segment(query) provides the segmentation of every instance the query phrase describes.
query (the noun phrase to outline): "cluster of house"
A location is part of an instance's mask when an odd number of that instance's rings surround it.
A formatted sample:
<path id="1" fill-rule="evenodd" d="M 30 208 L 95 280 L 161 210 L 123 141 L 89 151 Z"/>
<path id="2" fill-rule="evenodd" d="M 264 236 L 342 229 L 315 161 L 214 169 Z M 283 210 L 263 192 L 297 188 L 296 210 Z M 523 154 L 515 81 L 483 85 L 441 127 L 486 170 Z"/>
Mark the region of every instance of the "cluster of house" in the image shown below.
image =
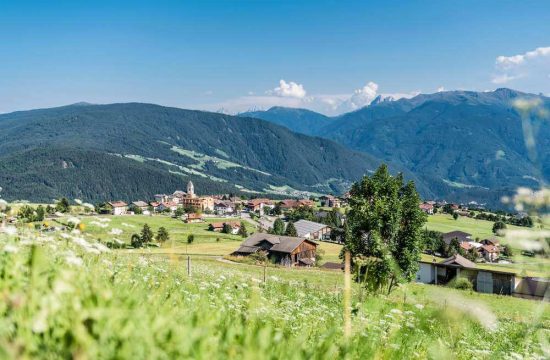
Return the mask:
<path id="1" fill-rule="evenodd" d="M 469 216 L 469 208 L 476 209 L 480 209 L 484 208 L 484 204 L 478 204 L 477 202 L 473 201 L 467 204 L 448 203 L 444 200 L 440 201 L 435 201 L 431 200 L 429 201 L 425 201 L 419 205 L 419 208 L 427 214 L 432 216 L 435 212 L 435 208 L 436 209 L 442 208 L 448 205 L 452 211 L 457 213 L 458 215 L 465 216 Z"/>
<path id="2" fill-rule="evenodd" d="M 273 200 L 266 198 L 261 198 L 246 200 L 235 197 L 228 197 L 224 195 L 196 196 L 193 182 L 189 181 L 186 192 L 178 190 L 171 195 L 163 194 L 158 194 L 154 196 L 154 200 L 149 202 L 139 200 L 129 204 L 123 201 L 114 201 L 108 202 L 112 215 L 119 215 L 132 214 L 135 209 L 140 209 L 142 213 L 148 215 L 152 212 L 163 212 L 165 211 L 176 212 L 178 208 L 189 208 L 206 212 L 210 212 L 220 216 L 227 215 L 237 215 L 241 211 L 248 211 L 263 215 L 278 205 L 283 211 L 295 209 L 301 207 L 313 207 L 316 203 L 309 199 L 297 199 Z M 344 206 L 346 199 L 328 195 L 318 198 L 322 206 L 336 208 Z M 190 217 L 189 222 L 201 221 L 198 218 Z"/>
<path id="3" fill-rule="evenodd" d="M 468 252 L 472 250 L 476 252 L 477 256 L 484 259 L 488 262 L 497 262 L 501 252 L 501 247 L 498 239 L 485 239 L 478 242 L 472 239 L 472 234 L 461 231 L 454 231 L 443 234 L 443 240 L 448 246 L 455 239 L 458 241 L 459 245 L 464 251 Z"/>

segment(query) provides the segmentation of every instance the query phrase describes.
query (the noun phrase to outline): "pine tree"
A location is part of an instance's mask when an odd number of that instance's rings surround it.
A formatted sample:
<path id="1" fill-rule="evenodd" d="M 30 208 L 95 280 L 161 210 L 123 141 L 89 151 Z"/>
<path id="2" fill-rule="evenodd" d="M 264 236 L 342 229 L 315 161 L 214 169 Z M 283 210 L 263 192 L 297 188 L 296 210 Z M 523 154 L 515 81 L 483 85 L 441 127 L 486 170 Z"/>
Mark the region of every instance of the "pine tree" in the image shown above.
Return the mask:
<path id="1" fill-rule="evenodd" d="M 156 240 L 159 242 L 163 243 L 169 240 L 169 234 L 166 229 L 167 228 L 161 227 L 160 227 L 157 233 Z"/>
<path id="2" fill-rule="evenodd" d="M 285 233 L 286 236 L 296 237 L 298 236 L 297 231 L 292 221 L 289 221 L 286 228 Z"/>
<path id="3" fill-rule="evenodd" d="M 57 202 L 56 207 L 56 211 L 63 213 L 66 213 L 70 211 L 70 205 L 68 200 L 64 197 Z"/>
<path id="4" fill-rule="evenodd" d="M 246 227 L 245 222 L 241 221 L 240 223 L 240 227 L 238 232 L 238 236 L 239 235 L 244 238 L 248 236 L 248 235 Z"/>
<path id="5" fill-rule="evenodd" d="M 146 244 L 152 241 L 154 236 L 153 232 L 149 226 L 148 224 L 144 224 L 144 225 L 141 232 L 141 237 L 140 237 L 143 244 Z"/>
<path id="6" fill-rule="evenodd" d="M 278 235 L 283 235 L 285 231 L 285 226 L 283 221 L 279 218 L 278 218 L 274 221 L 273 228 L 273 234 Z"/>

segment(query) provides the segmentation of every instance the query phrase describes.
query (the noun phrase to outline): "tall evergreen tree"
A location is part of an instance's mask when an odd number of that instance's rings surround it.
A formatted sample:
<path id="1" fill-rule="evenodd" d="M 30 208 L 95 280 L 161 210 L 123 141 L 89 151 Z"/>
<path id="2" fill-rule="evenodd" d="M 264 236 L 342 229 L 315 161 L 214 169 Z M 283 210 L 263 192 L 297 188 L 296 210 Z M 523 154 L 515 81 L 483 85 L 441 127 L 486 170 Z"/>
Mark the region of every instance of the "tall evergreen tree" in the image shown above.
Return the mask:
<path id="1" fill-rule="evenodd" d="M 238 234 L 239 235 L 244 238 L 248 236 L 248 231 L 247 233 L 246 225 L 244 221 L 242 221 L 241 220 L 239 229 Z"/>
<path id="2" fill-rule="evenodd" d="M 63 197 L 57 202 L 56 207 L 56 211 L 63 213 L 66 213 L 70 211 L 70 206 L 69 202 L 67 198 Z"/>
<path id="3" fill-rule="evenodd" d="M 154 236 L 153 232 L 149 226 L 148 224 L 144 224 L 143 228 L 142 229 L 140 237 L 143 244 L 146 244 L 152 241 Z"/>
<path id="4" fill-rule="evenodd" d="M 298 236 L 297 231 L 293 222 L 291 221 L 289 221 L 286 228 L 285 233 L 286 236 L 296 237 Z"/>
<path id="5" fill-rule="evenodd" d="M 389 292 L 399 283 L 411 281 L 417 270 L 421 247 L 421 230 L 426 220 L 426 216 L 419 208 L 420 199 L 413 182 L 404 185 L 402 175 L 391 176 L 386 165 L 382 165 L 372 176 L 366 176 L 360 181 L 354 184 L 351 190 L 350 207 L 345 234 L 345 248 L 351 252 L 357 280 L 363 283 L 368 291 L 376 292 L 385 289 Z"/>
<path id="6" fill-rule="evenodd" d="M 279 235 L 283 235 L 285 231 L 285 226 L 283 221 L 279 218 L 278 218 L 274 221 L 273 228 L 273 234 Z"/>
<path id="7" fill-rule="evenodd" d="M 156 239 L 157 241 L 162 243 L 165 242 L 169 240 L 169 234 L 165 227 L 160 227 L 157 233 Z"/>

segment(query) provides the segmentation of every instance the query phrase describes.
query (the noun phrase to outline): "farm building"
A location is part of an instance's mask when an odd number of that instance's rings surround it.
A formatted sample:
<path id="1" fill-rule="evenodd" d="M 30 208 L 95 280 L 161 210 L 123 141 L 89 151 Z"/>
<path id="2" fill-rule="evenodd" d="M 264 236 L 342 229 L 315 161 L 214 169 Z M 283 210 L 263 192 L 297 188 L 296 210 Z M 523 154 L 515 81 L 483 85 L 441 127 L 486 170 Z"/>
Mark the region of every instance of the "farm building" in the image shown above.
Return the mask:
<path id="1" fill-rule="evenodd" d="M 112 210 L 111 210 L 113 215 L 123 215 L 127 213 L 127 205 L 125 202 L 121 201 L 115 201 L 107 203 L 111 206 Z"/>
<path id="2" fill-rule="evenodd" d="M 309 239 L 318 240 L 326 240 L 330 238 L 331 228 L 327 225 L 302 219 L 293 224 L 296 228 L 298 237 L 301 237 Z"/>
<path id="3" fill-rule="evenodd" d="M 418 282 L 429 284 L 444 285 L 457 277 L 463 277 L 469 279 L 472 283 L 475 291 L 486 293 L 490 293 L 508 295 L 512 295 L 516 286 L 514 273 L 477 268 L 476 264 L 459 255 L 455 255 L 440 262 L 431 262 L 421 261 L 416 280 Z"/>
<path id="4" fill-rule="evenodd" d="M 193 223 L 202 222 L 203 220 L 202 214 L 194 213 L 190 213 L 185 215 L 185 222 L 188 223 Z"/>
<path id="5" fill-rule="evenodd" d="M 225 225 L 229 225 L 229 226 L 231 230 L 231 234 L 236 234 L 239 232 L 240 226 L 240 222 L 238 221 L 228 221 L 226 222 L 217 222 L 209 224 L 209 229 L 210 231 L 221 232 L 223 231 Z"/>
<path id="6" fill-rule="evenodd" d="M 311 266 L 315 264 L 317 243 L 313 241 L 303 238 L 282 236 L 263 233 L 255 233 L 244 241 L 239 248 L 231 255 L 240 256 L 246 256 L 260 252 L 266 252 L 268 257 L 273 262 L 285 266 Z"/>

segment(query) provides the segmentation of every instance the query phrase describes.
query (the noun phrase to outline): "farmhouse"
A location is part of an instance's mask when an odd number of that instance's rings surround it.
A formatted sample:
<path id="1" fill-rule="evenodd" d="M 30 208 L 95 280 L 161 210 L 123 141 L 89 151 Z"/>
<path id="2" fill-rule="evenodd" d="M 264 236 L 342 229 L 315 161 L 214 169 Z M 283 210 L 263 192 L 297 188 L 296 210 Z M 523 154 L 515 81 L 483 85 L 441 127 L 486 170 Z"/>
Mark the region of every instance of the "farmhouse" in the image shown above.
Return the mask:
<path id="1" fill-rule="evenodd" d="M 203 220 L 202 214 L 194 213 L 190 213 L 185 215 L 185 222 L 188 223 L 195 223 L 202 222 Z"/>
<path id="2" fill-rule="evenodd" d="M 163 202 L 157 207 L 158 211 L 164 211 L 169 210 L 170 212 L 174 212 L 177 210 L 178 206 L 176 203 L 172 202 Z"/>
<path id="3" fill-rule="evenodd" d="M 111 210 L 113 215 L 123 215 L 127 213 L 127 206 L 128 206 L 125 202 L 121 201 L 114 201 L 107 203 L 111 206 L 112 210 Z"/>
<path id="4" fill-rule="evenodd" d="M 270 260 L 277 264 L 285 266 L 311 266 L 315 264 L 315 260 L 317 243 L 307 239 L 298 237 L 291 237 L 275 235 L 263 233 L 256 233 L 245 240 L 237 250 L 231 255 L 240 256 L 246 256 L 260 252 L 265 252 Z"/>
<path id="5" fill-rule="evenodd" d="M 280 207 L 285 210 L 287 210 L 296 209 L 302 207 L 313 207 L 314 204 L 313 201 L 306 199 L 295 200 L 291 199 L 287 199 L 280 202 L 279 203 Z"/>
<path id="6" fill-rule="evenodd" d="M 323 207 L 330 207 L 337 208 L 341 207 L 341 200 L 338 198 L 334 196 L 330 195 L 324 195 L 320 197 L 319 196 L 320 204 Z"/>
<path id="7" fill-rule="evenodd" d="M 424 204 L 420 204 L 419 207 L 421 210 L 427 214 L 432 215 L 434 214 L 434 207 L 432 204 L 426 203 L 422 203 Z"/>
<path id="8" fill-rule="evenodd" d="M 297 221 L 294 225 L 297 231 L 298 236 L 309 239 L 320 240 L 326 240 L 330 238 L 331 228 L 327 225 L 302 219 L 302 220 Z"/>
<path id="9" fill-rule="evenodd" d="M 263 214 L 264 208 L 273 208 L 273 203 L 271 200 L 267 199 L 251 199 L 246 205 L 247 209 L 251 212 L 255 212 L 257 211 L 261 213 L 259 214 Z"/>
<path id="10" fill-rule="evenodd" d="M 230 201 L 224 200 L 219 200 L 221 201 L 216 201 L 213 208 L 215 213 L 219 215 L 229 214 L 234 212 L 235 208 L 235 204 Z"/>
<path id="11" fill-rule="evenodd" d="M 229 221 L 227 222 L 217 222 L 209 224 L 209 230 L 211 231 L 218 232 L 222 232 L 224 228 L 225 225 L 229 225 L 232 234 L 237 234 L 240 228 L 240 222 L 238 221 Z"/>
<path id="12" fill-rule="evenodd" d="M 457 277 L 463 277 L 468 279 L 473 285 L 475 291 L 486 293 L 490 293 L 508 295 L 512 295 L 516 286 L 514 273 L 477 268 L 476 264 L 459 255 L 455 255 L 440 262 L 435 262 L 421 261 L 418 273 L 415 281 L 428 284 L 445 285 L 453 279 Z"/>
<path id="13" fill-rule="evenodd" d="M 500 254 L 500 250 L 499 250 L 498 246 L 492 245 L 488 244 L 490 245 L 482 245 L 480 249 L 480 254 L 489 262 L 493 262 L 497 260 Z"/>
<path id="14" fill-rule="evenodd" d="M 146 202 L 142 201 L 136 201 L 132 202 L 133 207 L 138 208 L 143 211 L 146 211 L 148 208 L 148 204 Z"/>

